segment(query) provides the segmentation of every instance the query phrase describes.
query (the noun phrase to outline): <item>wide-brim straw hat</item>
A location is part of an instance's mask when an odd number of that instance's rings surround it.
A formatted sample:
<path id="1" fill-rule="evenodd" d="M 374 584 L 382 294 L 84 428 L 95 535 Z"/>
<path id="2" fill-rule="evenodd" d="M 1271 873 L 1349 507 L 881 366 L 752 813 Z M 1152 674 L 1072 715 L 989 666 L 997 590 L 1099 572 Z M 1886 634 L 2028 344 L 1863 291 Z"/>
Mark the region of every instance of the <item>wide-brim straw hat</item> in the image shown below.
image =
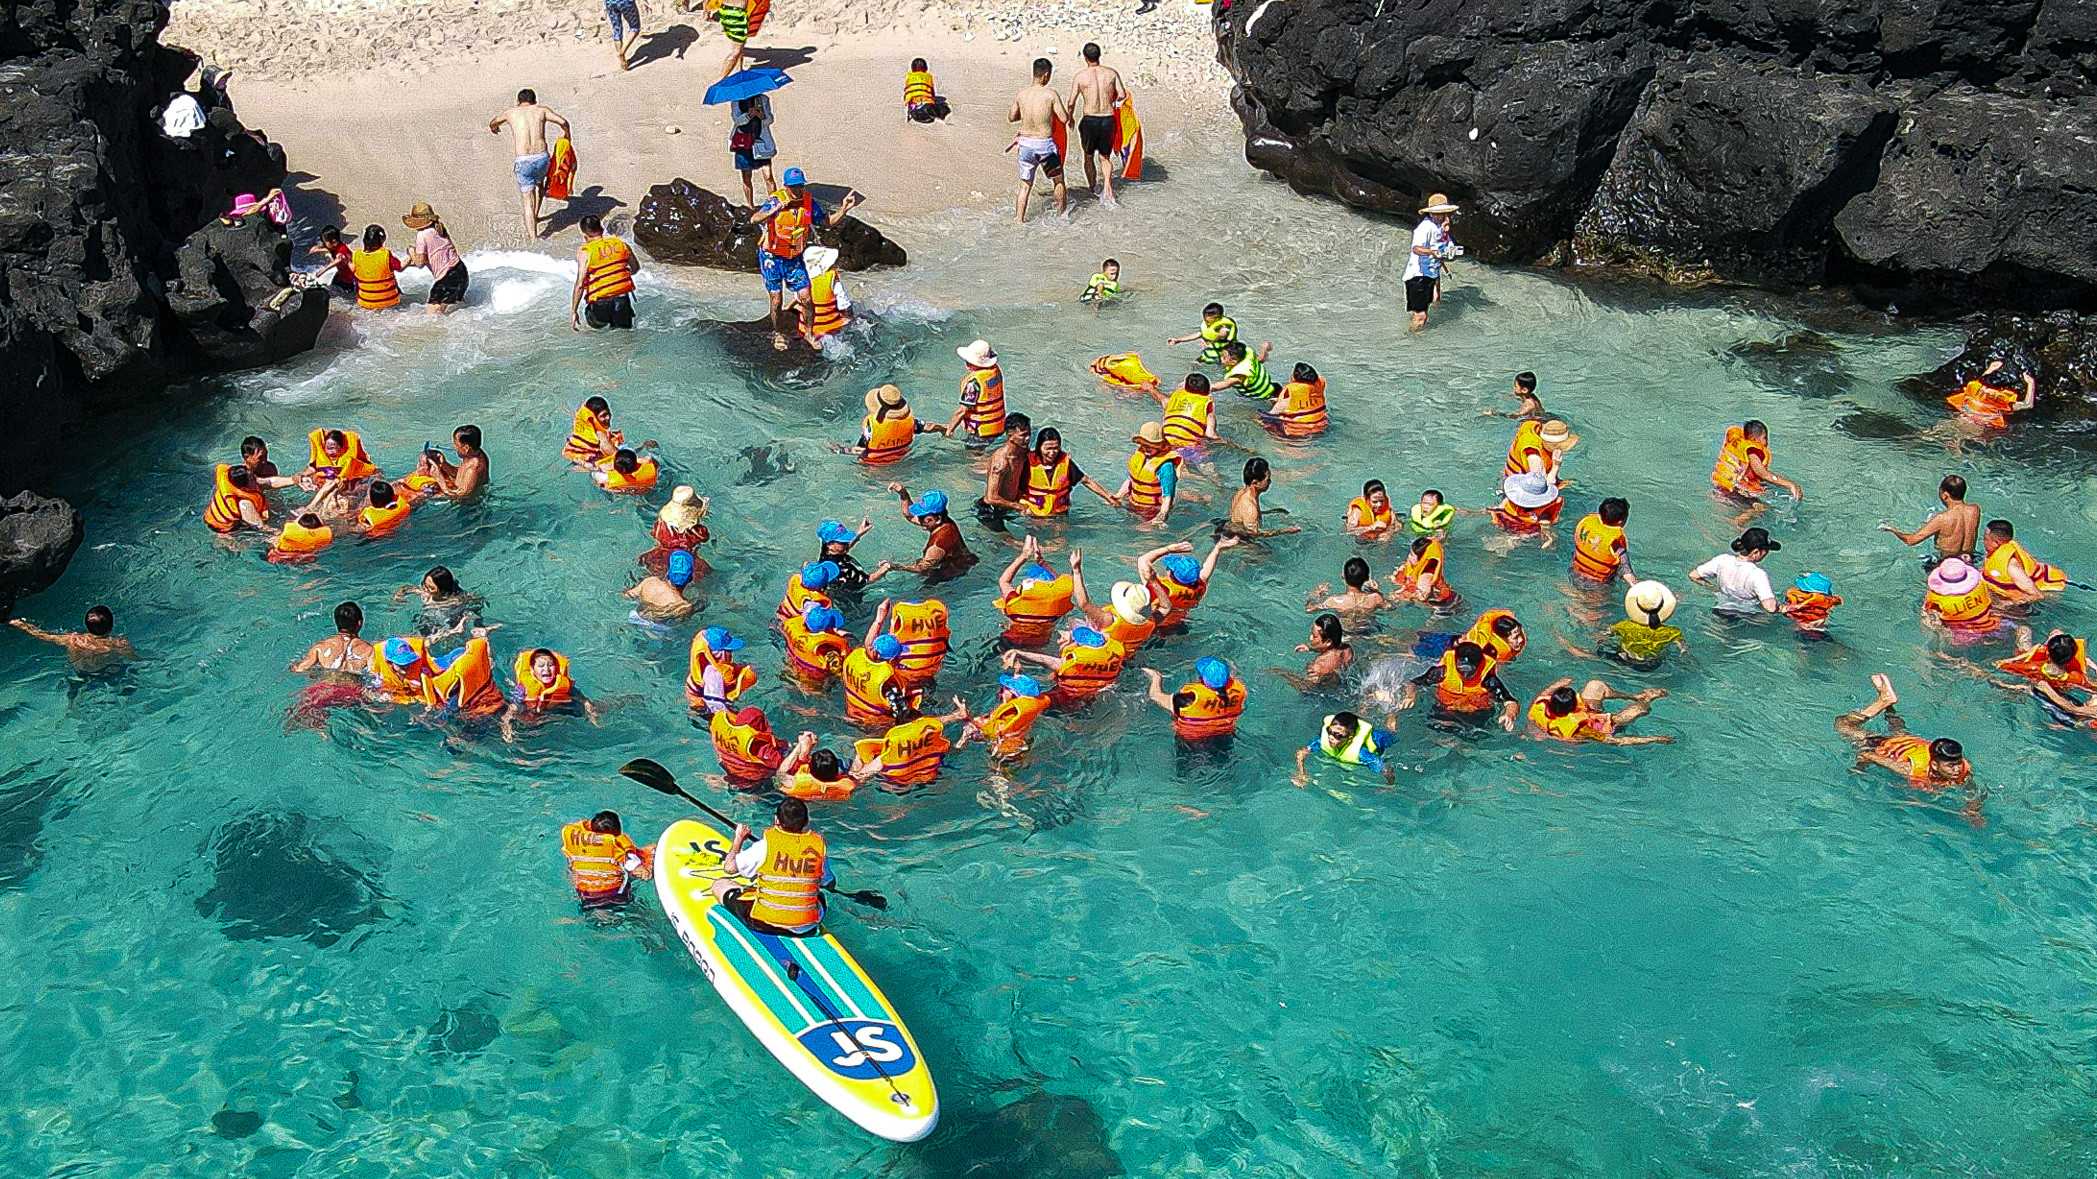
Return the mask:
<path id="1" fill-rule="evenodd" d="M 696 495 L 694 488 L 688 485 L 679 485 L 673 489 L 670 501 L 659 510 L 658 519 L 673 529 L 679 531 L 689 531 L 702 522 L 708 512 L 709 500 Z"/>
<path id="2" fill-rule="evenodd" d="M 1161 423 L 1155 422 L 1147 422 L 1131 437 L 1131 441 L 1154 446 L 1161 446 L 1166 445 Z"/>
<path id="3" fill-rule="evenodd" d="M 987 340 L 977 339 L 967 345 L 956 349 L 957 355 L 973 368 L 988 368 L 997 364 L 997 357 Z"/>
<path id="4" fill-rule="evenodd" d="M 1546 445 L 1559 449 L 1567 449 L 1577 444 L 1580 440 L 1580 435 L 1571 431 L 1570 427 L 1562 420 L 1553 419 L 1544 423 L 1540 428 L 1540 438 Z"/>
<path id="5" fill-rule="evenodd" d="M 1941 561 L 1928 577 L 1928 587 L 1933 592 L 1944 595 L 1961 595 L 1969 592 L 1980 582 L 1980 574 L 1968 561 L 1957 557 L 1950 557 Z"/>
<path id="6" fill-rule="evenodd" d="M 810 246 L 804 251 L 803 260 L 806 268 L 811 278 L 831 270 L 837 263 L 840 257 L 840 251 L 834 247 L 820 246 Z"/>
<path id="7" fill-rule="evenodd" d="M 1431 193 L 1426 204 L 1419 210 L 1423 214 L 1453 213 L 1459 210 L 1459 206 L 1449 200 L 1448 196 L 1443 193 Z"/>
<path id="8" fill-rule="evenodd" d="M 1677 600 L 1671 589 L 1659 581 L 1647 580 L 1638 582 L 1627 590 L 1624 600 L 1625 611 L 1629 618 L 1642 624 L 1666 621 L 1676 609 Z"/>
<path id="9" fill-rule="evenodd" d="M 431 226 L 439 221 L 438 215 L 427 202 L 417 202 L 402 219 L 403 224 L 411 229 L 419 230 Z"/>
<path id="10" fill-rule="evenodd" d="M 863 401 L 866 410 L 870 413 L 876 412 L 882 408 L 899 408 L 905 404 L 905 399 L 900 389 L 892 384 L 886 384 L 869 390 L 865 395 Z"/>
<path id="11" fill-rule="evenodd" d="M 1560 498 L 1558 489 L 1548 478 L 1532 473 L 1523 473 L 1506 477 L 1503 483 L 1503 494 L 1510 503 L 1519 508 L 1534 509 L 1546 506 Z"/>
<path id="12" fill-rule="evenodd" d="M 1149 617 L 1152 604 L 1150 594 L 1144 587 L 1129 581 L 1115 583 L 1111 592 L 1111 599 L 1114 612 L 1122 621 L 1130 625 L 1139 625 Z"/>

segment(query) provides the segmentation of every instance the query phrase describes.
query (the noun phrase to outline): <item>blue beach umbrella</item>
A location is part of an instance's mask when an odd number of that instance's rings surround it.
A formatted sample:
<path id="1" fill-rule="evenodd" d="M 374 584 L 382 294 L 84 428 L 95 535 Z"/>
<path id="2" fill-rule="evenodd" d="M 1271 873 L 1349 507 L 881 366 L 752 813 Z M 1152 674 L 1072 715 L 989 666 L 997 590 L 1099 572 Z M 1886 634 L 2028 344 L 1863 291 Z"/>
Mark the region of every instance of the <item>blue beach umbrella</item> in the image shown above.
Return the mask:
<path id="1" fill-rule="evenodd" d="M 706 104 L 720 104 L 737 101 L 778 89 L 789 83 L 791 79 L 783 70 L 769 67 L 756 67 L 739 71 L 710 86 L 703 97 Z"/>

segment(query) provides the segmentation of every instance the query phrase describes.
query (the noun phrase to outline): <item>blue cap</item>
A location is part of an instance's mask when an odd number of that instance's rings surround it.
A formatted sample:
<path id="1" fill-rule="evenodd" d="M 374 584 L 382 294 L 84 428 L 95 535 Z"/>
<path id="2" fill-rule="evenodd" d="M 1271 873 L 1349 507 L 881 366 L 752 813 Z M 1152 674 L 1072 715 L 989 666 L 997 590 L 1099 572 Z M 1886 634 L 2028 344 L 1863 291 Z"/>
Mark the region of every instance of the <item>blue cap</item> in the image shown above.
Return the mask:
<path id="1" fill-rule="evenodd" d="M 416 652 L 405 638 L 395 637 L 386 640 L 382 646 L 382 653 L 387 662 L 398 665 L 412 664 L 416 659 Z"/>
<path id="2" fill-rule="evenodd" d="M 683 550 L 672 551 L 667 563 L 666 578 L 674 585 L 681 588 L 692 579 L 695 569 L 695 556 L 689 551 Z"/>
<path id="3" fill-rule="evenodd" d="M 797 186 L 805 184 L 805 175 L 800 167 L 790 167 L 783 173 L 783 183 L 788 186 Z"/>
<path id="4" fill-rule="evenodd" d="M 869 649 L 875 658 L 885 661 L 890 661 L 900 656 L 904 650 L 904 644 L 892 634 L 883 634 L 876 637 Z"/>
<path id="5" fill-rule="evenodd" d="M 1021 580 L 1046 582 L 1056 580 L 1058 575 L 1048 567 L 1038 563 L 1029 566 L 1022 570 L 1020 576 Z"/>
<path id="6" fill-rule="evenodd" d="M 1189 555 L 1176 553 L 1167 555 L 1159 561 L 1159 565 L 1177 582 L 1185 586 L 1192 586 L 1198 583 L 1200 576 L 1200 563 Z"/>
<path id="7" fill-rule="evenodd" d="M 836 543 L 850 543 L 856 538 L 856 533 L 836 519 L 825 519 L 818 527 L 818 537 L 820 542 L 825 544 Z"/>
<path id="8" fill-rule="evenodd" d="M 907 513 L 914 518 L 945 512 L 948 506 L 948 499 L 943 491 L 934 490 L 927 492 L 916 502 L 908 506 Z"/>
<path id="9" fill-rule="evenodd" d="M 999 680 L 1000 685 L 1022 697 L 1040 697 L 1046 695 L 1046 691 L 1036 679 L 1027 675 L 1011 674 L 1002 676 Z"/>
<path id="10" fill-rule="evenodd" d="M 1809 572 L 1799 576 L 1794 583 L 1797 588 L 1808 593 L 1831 594 L 1833 590 L 1832 580 L 1824 573 L 1816 572 Z"/>
<path id="11" fill-rule="evenodd" d="M 835 630 L 843 625 L 845 620 L 843 614 L 836 609 L 812 602 L 805 610 L 802 617 L 805 627 L 812 632 L 827 632 Z"/>
<path id="12" fill-rule="evenodd" d="M 716 626 L 705 629 L 702 633 L 702 638 L 709 649 L 716 652 L 731 652 L 741 649 L 744 645 L 742 640 L 734 636 L 727 628 Z"/>
<path id="13" fill-rule="evenodd" d="M 1196 661 L 1195 672 L 1203 684 L 1213 690 L 1221 691 L 1229 682 L 1232 674 L 1230 666 L 1224 661 L 1211 657 L 1206 657 Z"/>
<path id="14" fill-rule="evenodd" d="M 819 590 L 832 583 L 840 574 L 839 566 L 835 562 L 824 560 L 807 564 L 802 570 L 800 576 L 801 582 L 804 587 L 811 590 Z"/>
<path id="15" fill-rule="evenodd" d="M 1095 648 L 1104 646 L 1107 640 L 1103 633 L 1090 627 L 1080 626 L 1073 629 L 1071 633 L 1071 641 L 1076 645 Z"/>

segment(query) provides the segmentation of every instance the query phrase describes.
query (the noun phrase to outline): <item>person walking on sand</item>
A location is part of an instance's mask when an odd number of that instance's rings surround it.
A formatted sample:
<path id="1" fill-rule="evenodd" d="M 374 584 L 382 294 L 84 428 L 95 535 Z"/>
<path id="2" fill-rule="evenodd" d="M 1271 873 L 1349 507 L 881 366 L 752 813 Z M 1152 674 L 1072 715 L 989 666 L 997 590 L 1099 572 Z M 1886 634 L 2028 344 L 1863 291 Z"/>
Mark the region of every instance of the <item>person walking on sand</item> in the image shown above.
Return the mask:
<path id="1" fill-rule="evenodd" d="M 1089 190 L 1098 195 L 1102 206 L 1113 209 L 1117 204 L 1112 185 L 1113 146 L 1118 106 L 1128 96 L 1118 72 L 1100 64 L 1101 50 L 1099 44 L 1087 42 L 1081 51 L 1085 64 L 1075 76 L 1068 104 L 1069 110 L 1076 115 L 1084 170 Z"/>
<path id="2" fill-rule="evenodd" d="M 428 297 L 427 311 L 431 314 L 445 314 L 463 304 L 469 279 L 468 271 L 446 227 L 428 203 L 418 201 L 402 219 L 404 225 L 417 233 L 406 266 L 427 268 L 434 279 Z"/>
<path id="3" fill-rule="evenodd" d="M 1403 279 L 1411 328 L 1416 331 L 1425 327 L 1429 310 L 1439 299 L 1439 287 L 1443 264 L 1461 253 L 1460 248 L 1454 245 L 1449 233 L 1451 217 L 1459 208 L 1444 193 L 1433 193 L 1421 209 L 1422 219 L 1415 228 Z"/>
<path id="4" fill-rule="evenodd" d="M 638 41 L 642 31 L 638 0 L 604 0 L 606 15 L 612 29 L 615 52 L 620 70 L 625 71 L 631 69 L 630 56 Z"/>
<path id="5" fill-rule="evenodd" d="M 623 239 L 605 234 L 600 218 L 595 214 L 585 214 L 577 222 L 585 238 L 577 253 L 577 276 L 571 294 L 571 326 L 579 331 L 586 319 L 591 328 L 631 329 L 635 324 L 631 295 L 636 288 L 633 278 L 640 268 L 639 260 Z"/>
<path id="6" fill-rule="evenodd" d="M 736 102 L 730 141 L 733 164 L 741 179 L 746 209 L 756 209 L 752 174 L 761 173 L 765 191 L 769 194 L 776 190 L 772 162 L 777 151 L 772 134 L 773 113 L 768 96 L 760 94 Z"/>
<path id="7" fill-rule="evenodd" d="M 491 134 L 499 133 L 505 124 L 511 129 L 515 151 L 513 171 L 519 190 L 527 237 L 531 240 L 539 240 L 540 207 L 551 162 L 547 124 L 556 126 L 563 137 L 574 138 L 567 119 L 549 108 L 538 105 L 535 92 L 527 87 L 518 91 L 516 105 L 491 119 L 488 124 Z"/>
<path id="8" fill-rule="evenodd" d="M 1067 197 L 1063 160 L 1055 145 L 1054 128 L 1058 122 L 1068 127 L 1073 120 L 1063 98 L 1048 85 L 1053 67 L 1049 58 L 1036 58 L 1032 65 L 1033 83 L 1015 96 L 1007 121 L 1021 124 L 1013 147 L 1017 154 L 1019 183 L 1016 201 L 1017 223 L 1024 224 L 1035 175 L 1039 170 L 1052 182 L 1057 214 L 1067 211 Z"/>
<path id="9" fill-rule="evenodd" d="M 808 191 L 803 170 L 792 166 L 783 174 L 784 189 L 773 194 L 749 216 L 750 223 L 762 226 L 765 233 L 759 250 L 760 272 L 769 297 L 769 317 L 773 327 L 772 347 L 777 351 L 785 351 L 789 345 L 781 325 L 784 291 L 792 292 L 798 312 L 797 332 L 811 348 L 820 349 L 819 338 L 812 328 L 816 320 L 811 291 L 811 279 L 804 258 L 813 228 L 818 224 L 831 229 L 864 200 L 855 190 L 849 190 L 836 210 L 826 213 Z"/>

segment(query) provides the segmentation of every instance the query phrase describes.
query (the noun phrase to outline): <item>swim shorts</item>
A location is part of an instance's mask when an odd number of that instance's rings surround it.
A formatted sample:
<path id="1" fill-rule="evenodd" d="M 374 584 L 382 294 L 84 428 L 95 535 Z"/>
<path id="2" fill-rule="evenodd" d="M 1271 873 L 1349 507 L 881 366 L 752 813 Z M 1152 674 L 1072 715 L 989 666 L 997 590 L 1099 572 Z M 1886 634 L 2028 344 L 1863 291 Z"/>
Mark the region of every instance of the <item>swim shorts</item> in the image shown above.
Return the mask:
<path id="1" fill-rule="evenodd" d="M 1004 532 L 1008 531 L 1008 524 L 1018 515 L 1014 509 L 990 504 L 986 499 L 979 498 L 974 505 L 976 518 L 982 525 L 995 531 Z"/>
<path id="2" fill-rule="evenodd" d="M 606 327 L 630 330 L 634 325 L 634 314 L 630 295 L 622 294 L 600 300 L 590 301 L 584 305 L 584 322 L 593 329 Z"/>
<path id="3" fill-rule="evenodd" d="M 513 163 L 513 170 L 520 191 L 536 191 L 544 184 L 550 167 L 551 159 L 548 153 L 542 152 L 537 154 L 516 157 Z"/>
<path id="4" fill-rule="evenodd" d="M 1088 115 L 1081 118 L 1078 125 L 1082 148 L 1086 155 L 1106 155 L 1112 153 L 1116 116 L 1111 115 Z"/>
<path id="5" fill-rule="evenodd" d="M 1437 279 L 1431 277 L 1413 277 L 1405 280 L 1407 312 L 1424 314 L 1431 308 Z"/>
<path id="6" fill-rule="evenodd" d="M 761 275 L 767 292 L 777 293 L 785 290 L 799 293 L 810 288 L 810 279 L 803 257 L 786 258 L 761 249 L 759 255 Z"/>
<path id="7" fill-rule="evenodd" d="M 641 30 L 641 26 L 637 0 L 605 0 L 605 9 L 615 40 L 623 40 L 628 31 L 637 35 Z"/>
<path id="8" fill-rule="evenodd" d="M 461 261 L 434 283 L 431 288 L 428 301 L 434 305 L 450 305 L 463 303 L 469 280 L 467 267 Z"/>
<path id="9" fill-rule="evenodd" d="M 1036 173 L 1037 168 L 1052 180 L 1059 179 L 1063 171 L 1063 162 L 1060 154 L 1056 149 L 1052 138 L 1020 137 L 1017 141 L 1018 176 L 1021 181 L 1031 183 Z"/>

